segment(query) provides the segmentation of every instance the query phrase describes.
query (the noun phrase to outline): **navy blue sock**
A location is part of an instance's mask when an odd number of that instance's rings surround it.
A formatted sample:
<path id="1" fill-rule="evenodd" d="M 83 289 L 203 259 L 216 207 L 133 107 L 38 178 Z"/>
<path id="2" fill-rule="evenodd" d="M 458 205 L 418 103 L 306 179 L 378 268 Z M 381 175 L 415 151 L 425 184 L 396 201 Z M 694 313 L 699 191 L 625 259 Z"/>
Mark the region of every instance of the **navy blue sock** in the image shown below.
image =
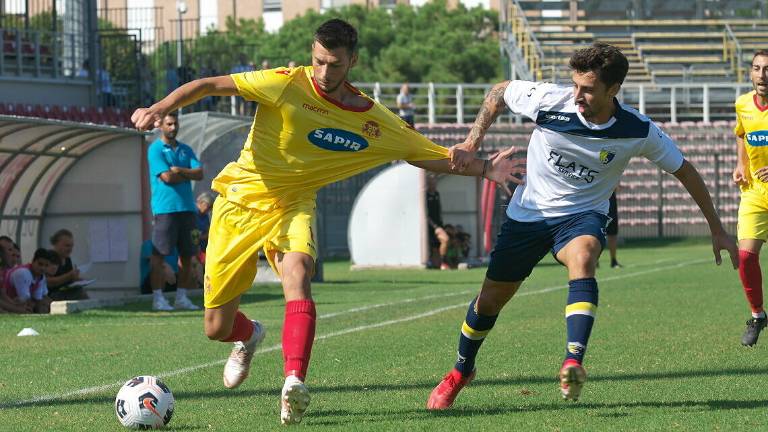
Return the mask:
<path id="1" fill-rule="evenodd" d="M 459 338 L 458 357 L 455 367 L 463 376 L 469 376 L 475 368 L 475 359 L 484 339 L 493 327 L 498 316 L 487 316 L 478 314 L 475 310 L 477 297 L 470 303 L 465 320 L 462 326 L 461 333 Z"/>
<path id="2" fill-rule="evenodd" d="M 566 360 L 572 359 L 581 364 L 584 356 L 596 313 L 598 302 L 598 286 L 595 278 L 583 278 L 569 281 L 569 288 L 568 303 L 565 310 L 567 330 Z"/>

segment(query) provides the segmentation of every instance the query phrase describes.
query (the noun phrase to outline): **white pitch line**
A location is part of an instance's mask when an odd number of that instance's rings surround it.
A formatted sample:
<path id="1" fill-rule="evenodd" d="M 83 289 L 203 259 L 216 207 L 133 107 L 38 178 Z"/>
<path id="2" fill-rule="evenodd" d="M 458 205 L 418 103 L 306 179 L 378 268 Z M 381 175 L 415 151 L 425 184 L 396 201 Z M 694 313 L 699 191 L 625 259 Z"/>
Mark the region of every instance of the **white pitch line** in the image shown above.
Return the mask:
<path id="1" fill-rule="evenodd" d="M 468 301 L 462 303 L 446 306 L 410 316 L 347 329 L 318 336 L 314 339 L 318 341 L 376 328 L 412 321 L 431 316 L 450 310 L 468 306 Z M 31 405 L 69 398 L 75 396 L 97 393 L 120 387 L 124 382 L 113 383 L 80 389 L 62 393 L 37 396 L 30 399 L 0 404 L 0 409 L 4 409 Z M 699 259 L 632 273 L 624 273 L 619 275 L 601 278 L 601 282 L 619 280 L 688 266 L 708 262 L 709 259 Z M 156 374 L 160 379 L 190 373 L 202 369 L 223 364 L 227 360 L 219 360 Z M 568 288 L 568 285 L 559 285 L 521 293 L 516 296 L 525 296 L 543 294 Z M 412 302 L 419 299 L 408 299 L 404 301 L 387 303 L 352 309 L 348 311 L 357 311 L 397 304 Z M 258 350 L 257 353 L 264 353 L 276 351 L 282 348 L 280 344 Z M 446 294 L 422 297 L 421 299 L 427 299 L 439 297 L 447 297 L 455 294 Z M 325 315 L 336 316 L 342 313 L 334 313 Z"/>

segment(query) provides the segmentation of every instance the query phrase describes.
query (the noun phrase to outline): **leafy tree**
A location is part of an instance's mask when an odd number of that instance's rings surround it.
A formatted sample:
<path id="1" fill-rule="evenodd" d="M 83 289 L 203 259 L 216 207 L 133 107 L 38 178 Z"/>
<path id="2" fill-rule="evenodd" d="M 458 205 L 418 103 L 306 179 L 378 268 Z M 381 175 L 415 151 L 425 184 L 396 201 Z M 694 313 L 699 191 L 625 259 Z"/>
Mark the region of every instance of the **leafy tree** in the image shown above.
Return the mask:
<path id="1" fill-rule="evenodd" d="M 501 79 L 502 71 L 495 28 L 499 25 L 497 12 L 474 8 L 469 10 L 462 6 L 448 9 L 445 0 L 437 0 L 416 8 L 400 4 L 392 10 L 377 8 L 368 9 L 359 5 L 348 6 L 321 14 L 313 11 L 289 21 L 276 33 L 265 32 L 263 21 L 227 19 L 226 31 L 209 33 L 188 46 L 186 56 L 193 68 L 200 70 L 208 62 L 213 62 L 219 72 L 227 72 L 243 53 L 259 67 L 262 60 L 269 60 L 272 66 L 284 65 L 292 59 L 300 64 L 310 64 L 310 46 L 314 30 L 324 21 L 333 17 L 345 19 L 359 29 L 359 60 L 350 77 L 353 81 L 408 82 L 488 82 Z"/>

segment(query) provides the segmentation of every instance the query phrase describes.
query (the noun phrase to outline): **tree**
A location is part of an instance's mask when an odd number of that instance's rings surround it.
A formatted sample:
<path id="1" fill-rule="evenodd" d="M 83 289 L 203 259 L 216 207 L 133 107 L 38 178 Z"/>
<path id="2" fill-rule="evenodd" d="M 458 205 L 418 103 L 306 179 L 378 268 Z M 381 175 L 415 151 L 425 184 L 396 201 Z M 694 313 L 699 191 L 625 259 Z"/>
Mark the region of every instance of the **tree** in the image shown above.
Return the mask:
<path id="1" fill-rule="evenodd" d="M 225 32 L 212 32 L 199 38 L 189 46 L 186 56 L 198 71 L 207 61 L 213 61 L 219 71 L 226 72 L 236 63 L 240 54 L 244 54 L 258 66 L 264 59 L 269 60 L 272 66 L 285 65 L 290 59 L 300 64 L 310 64 L 310 46 L 314 30 L 325 20 L 336 17 L 347 20 L 359 29 L 359 60 L 350 77 L 353 81 L 408 82 L 491 82 L 502 78 L 497 36 L 498 16 L 496 12 L 475 8 L 469 10 L 462 6 L 451 9 L 447 8 L 445 0 L 437 0 L 416 8 L 400 5 L 390 11 L 382 8 L 367 9 L 359 5 L 348 6 L 321 14 L 313 11 L 289 21 L 276 33 L 266 33 L 262 21 L 228 19 Z"/>

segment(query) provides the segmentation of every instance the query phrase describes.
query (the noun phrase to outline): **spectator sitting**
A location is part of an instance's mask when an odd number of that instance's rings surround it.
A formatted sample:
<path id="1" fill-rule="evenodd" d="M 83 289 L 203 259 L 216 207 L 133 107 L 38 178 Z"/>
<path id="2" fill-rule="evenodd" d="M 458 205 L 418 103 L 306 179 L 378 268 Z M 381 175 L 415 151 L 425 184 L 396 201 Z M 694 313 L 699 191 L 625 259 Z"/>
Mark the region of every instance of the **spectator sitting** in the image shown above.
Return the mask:
<path id="1" fill-rule="evenodd" d="M 197 210 L 195 214 L 196 218 L 196 227 L 193 233 L 193 242 L 197 245 L 199 250 L 197 256 L 192 257 L 191 264 L 194 277 L 199 288 L 203 287 L 205 252 L 207 246 L 208 236 L 211 220 L 210 212 L 213 204 L 213 197 L 209 192 L 204 192 L 197 196 L 196 203 Z"/>
<path id="2" fill-rule="evenodd" d="M 153 245 L 151 240 L 147 240 L 142 243 L 140 258 L 140 279 L 141 283 L 140 290 L 141 294 L 150 294 L 153 292 L 150 280 L 150 259 L 153 253 Z M 178 271 L 178 255 L 174 247 L 172 254 L 165 256 L 163 265 L 164 287 L 163 291 L 175 291 L 177 288 L 177 280 L 176 275 Z"/>
<path id="3" fill-rule="evenodd" d="M 20 247 L 15 243 L 13 243 L 11 249 L 10 253 L 9 262 L 12 266 L 18 266 L 22 264 Z"/>
<path id="4" fill-rule="evenodd" d="M 440 269 L 454 269 L 458 268 L 458 265 L 462 258 L 462 247 L 455 227 L 450 224 L 444 225 L 444 229 L 449 239 L 445 254 L 443 257 L 443 265 Z"/>
<path id="5" fill-rule="evenodd" d="M 46 314 L 50 312 L 51 299 L 47 296 L 48 292 L 46 280 L 46 275 L 52 272 L 54 265 L 58 265 L 58 255 L 53 251 L 40 248 L 36 250 L 32 260 L 29 264 L 16 266 L 6 272 L 4 280 L 4 291 L 8 298 L 17 305 L 21 305 L 35 313 Z"/>
<path id="6" fill-rule="evenodd" d="M 196 205 L 197 209 L 196 216 L 196 230 L 193 237 L 200 250 L 198 257 L 201 263 L 205 263 L 205 250 L 207 246 L 208 236 L 211 220 L 211 216 L 210 212 L 213 204 L 213 196 L 207 192 L 202 192 L 196 199 Z"/>
<path id="7" fill-rule="evenodd" d="M 12 239 L 8 236 L 2 235 L 0 238 L 0 261 L 2 261 L 0 268 L 0 271 L 12 267 L 16 264 L 12 264 L 11 261 L 12 252 L 14 247 L 14 243 Z M 2 280 L 2 275 L 0 275 L 0 283 Z"/>
<path id="8" fill-rule="evenodd" d="M 51 236 L 50 242 L 60 261 L 53 275 L 48 277 L 47 281 L 49 296 L 53 301 L 68 300 L 79 300 L 88 299 L 88 295 L 82 286 L 75 286 L 69 285 L 81 279 L 78 269 L 74 267 L 71 259 L 71 255 L 74 244 L 73 234 L 68 229 L 60 229 Z"/>
<path id="9" fill-rule="evenodd" d="M 13 247 L 13 242 L 8 236 L 0 236 L 0 313 L 31 313 L 33 309 L 25 304 L 23 305 L 13 302 L 8 296 L 6 292 L 2 287 L 6 272 L 13 267 L 10 263 L 11 252 Z"/>
<path id="10" fill-rule="evenodd" d="M 456 235 L 457 243 L 461 250 L 461 255 L 464 261 L 469 257 L 469 255 L 471 245 L 470 241 L 471 235 L 465 231 L 462 225 L 458 224 L 457 223 L 456 227 Z"/>

